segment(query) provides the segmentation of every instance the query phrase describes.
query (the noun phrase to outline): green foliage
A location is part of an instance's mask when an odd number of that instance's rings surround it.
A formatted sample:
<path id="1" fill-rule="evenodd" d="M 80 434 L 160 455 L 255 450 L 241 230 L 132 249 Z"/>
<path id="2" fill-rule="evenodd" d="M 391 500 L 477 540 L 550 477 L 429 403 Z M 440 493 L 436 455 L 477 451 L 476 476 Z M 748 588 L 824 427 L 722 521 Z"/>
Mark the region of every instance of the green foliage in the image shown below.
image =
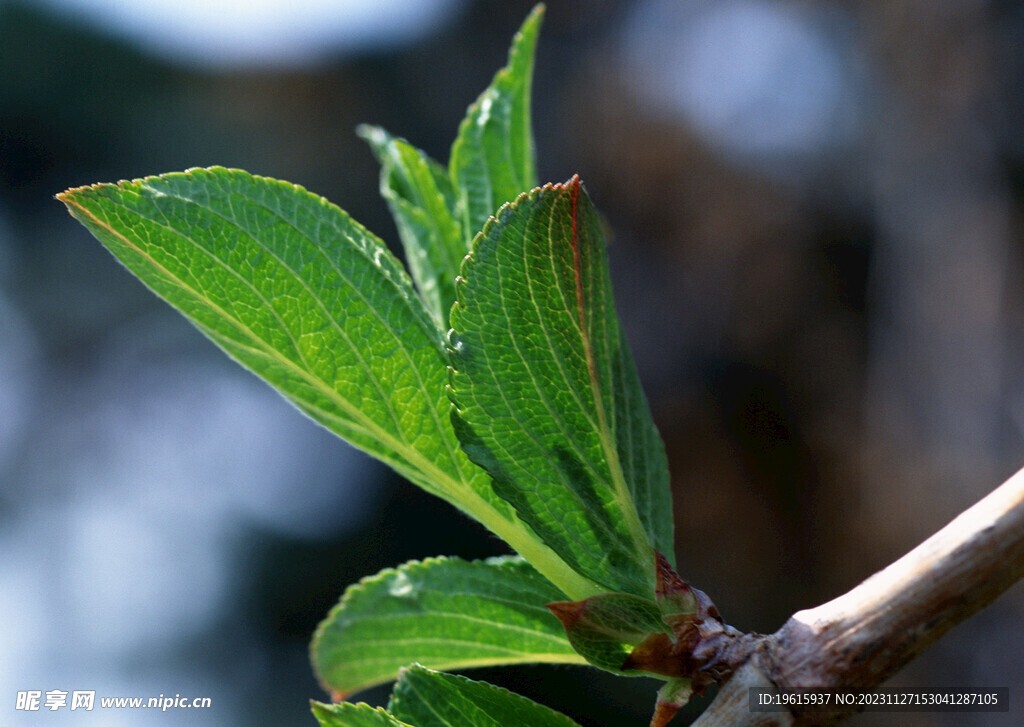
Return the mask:
<path id="1" fill-rule="evenodd" d="M 401 670 L 387 709 L 374 709 L 365 704 L 342 703 L 329 705 L 315 702 L 311 706 L 322 727 L 393 727 L 405 725 L 409 727 L 579 727 L 571 719 L 537 703 L 493 685 L 431 670 L 419 665 L 412 665 Z"/>
<path id="2" fill-rule="evenodd" d="M 577 724 L 565 716 L 525 698 L 492 685 L 458 676 L 434 672 L 419 666 L 413 666 L 404 670 L 393 692 L 388 708 L 395 716 L 417 727 L 564 727 L 573 727 Z"/>
<path id="3" fill-rule="evenodd" d="M 567 183 L 537 189 L 500 210 L 479 236 L 463 268 L 457 303 L 451 311 L 452 391 L 456 432 L 470 458 L 489 472 L 499 495 L 512 503 L 521 518 L 575 569 L 609 590 L 652 597 L 656 578 L 652 545 L 660 549 L 671 545 L 672 526 L 665 455 L 615 314 L 600 222 L 577 178 Z"/>
<path id="4" fill-rule="evenodd" d="M 496 558 L 481 562 L 468 562 L 455 558 L 436 558 L 383 571 L 348 588 L 341 600 L 318 629 L 311 648 L 312 659 L 322 683 L 332 692 L 346 695 L 393 679 L 400 668 L 415 661 L 435 669 L 453 670 L 497 664 L 526 663 L 585 663 L 569 644 L 565 632 L 544 606 L 561 598 L 560 592 L 520 558 Z"/>
<path id="5" fill-rule="evenodd" d="M 537 185 L 530 108 L 531 91 L 535 51 L 544 7 L 538 6 L 526 20 L 513 41 L 507 66 L 498 72 L 490 85 L 470 107 L 461 125 L 451 151 L 450 172 L 458 197 L 458 207 L 468 247 L 477 233 L 500 206 Z"/>
<path id="6" fill-rule="evenodd" d="M 388 464 L 419 485 L 441 496 L 477 487 L 485 492 L 486 482 L 458 452 L 458 444 L 447 425 L 447 404 L 439 393 L 444 381 L 444 350 L 438 329 L 427 315 L 404 270 L 380 240 L 331 203 L 296 186 L 234 170 L 214 168 L 71 190 L 60 196 L 75 217 L 100 239 L 128 268 L 234 358 L 269 382 L 312 418 Z"/>
<path id="7" fill-rule="evenodd" d="M 409 663 L 446 670 L 526 662 L 587 663 L 621 673 L 634 645 L 644 644 L 646 663 L 658 665 L 673 632 L 666 624 L 693 599 L 684 583 L 665 586 L 670 564 L 655 552 L 672 553 L 672 523 L 666 459 L 614 308 L 601 223 L 579 180 L 536 188 L 529 92 L 543 7 L 537 6 L 513 41 L 508 63 L 466 113 L 445 168 L 415 147 L 377 127 L 359 128 L 381 165 L 381 191 L 393 214 L 412 277 L 381 241 L 335 205 L 293 184 L 217 167 L 70 189 L 57 197 L 126 267 L 243 366 L 263 378 L 311 418 L 490 528 L 521 556 L 474 563 L 442 557 L 387 570 L 350 587 L 317 631 L 311 647 L 313 664 L 324 686 L 338 697 L 399 677 L 388 711 L 347 703 L 312 707 L 321 725 L 437 727 L 507 725 L 570 727 L 572 720 L 507 691 Z M 675 706 L 689 682 L 676 679 L 662 696 Z"/>
<path id="8" fill-rule="evenodd" d="M 314 702 L 312 706 L 313 713 L 322 727 L 414 727 L 397 719 L 382 708 L 374 708 L 364 703 L 355 704 L 345 702 L 337 704 L 326 704 Z"/>
<path id="9" fill-rule="evenodd" d="M 652 633 L 670 633 L 655 602 L 626 593 L 605 593 L 581 601 L 549 603 L 548 607 L 561 621 L 571 645 L 592 664 L 610 671 L 621 671 L 632 650 Z"/>
<path id="10" fill-rule="evenodd" d="M 232 357 L 270 383 L 308 415 L 338 435 L 386 463 L 413 482 L 448 501 L 501 537 L 568 595 L 581 598 L 603 590 L 551 551 L 513 512 L 485 474 L 467 459 L 449 422 L 449 402 L 445 393 L 447 361 L 443 325 L 425 306 L 404 269 L 383 243 L 335 205 L 295 185 L 220 167 L 68 190 L 59 196 L 71 212 L 140 279 L 182 313 Z M 418 291 L 441 306 L 441 290 L 454 291 L 455 266 L 419 269 Z M 395 147 L 394 155 L 424 160 L 421 171 L 437 181 L 436 166 L 384 134 L 372 134 L 375 146 Z M 540 15 L 533 14 L 518 38 L 535 37 Z M 479 148 L 481 168 L 489 168 L 486 144 Z M 435 249 L 428 234 L 416 243 L 422 250 Z M 493 101 L 503 107 L 520 108 L 526 101 Z M 504 92 L 494 87 L 485 96 L 502 100 Z M 424 217 L 437 210 L 426 203 L 419 209 Z M 512 90 L 528 89 L 529 83 L 518 83 Z M 509 77 L 506 68 L 494 83 Z"/>
<path id="11" fill-rule="evenodd" d="M 469 251 L 460 221 L 452 184 L 445 170 L 424 153 L 403 140 L 394 138 L 381 128 L 363 125 L 359 129 L 359 134 L 368 141 L 381 164 L 381 193 L 388 203 L 400 235 L 411 272 L 426 306 L 439 322 L 444 321 L 455 298 L 454 283 L 462 260 Z"/>
<path id="12" fill-rule="evenodd" d="M 470 107 L 453 144 L 448 170 L 403 139 L 395 138 L 379 127 L 364 125 L 357 131 L 370 145 L 381 166 L 381 189 L 396 222 L 411 272 L 428 309 L 443 324 L 455 299 L 455 281 L 463 258 L 471 250 L 473 238 L 498 207 L 537 185 L 530 113 L 530 99 L 535 51 L 544 7 L 538 6 L 529 16 L 513 40 L 508 65 L 497 73 L 491 84 Z"/>

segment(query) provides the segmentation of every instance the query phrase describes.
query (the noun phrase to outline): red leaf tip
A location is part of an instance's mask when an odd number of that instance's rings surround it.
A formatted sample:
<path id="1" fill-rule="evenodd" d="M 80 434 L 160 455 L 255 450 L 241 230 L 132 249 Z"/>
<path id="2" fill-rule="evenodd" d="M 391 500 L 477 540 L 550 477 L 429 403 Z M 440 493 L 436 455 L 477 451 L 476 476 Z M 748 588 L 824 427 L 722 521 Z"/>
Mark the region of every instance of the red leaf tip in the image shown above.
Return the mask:
<path id="1" fill-rule="evenodd" d="M 583 615 L 586 610 L 586 600 L 582 601 L 573 601 L 553 602 L 545 605 L 559 620 L 567 630 L 573 627 Z"/>
<path id="2" fill-rule="evenodd" d="M 663 614 L 670 616 L 681 614 L 691 614 L 697 612 L 699 607 L 698 598 L 695 592 L 677 573 L 663 554 L 655 550 L 656 578 L 655 595 Z"/>

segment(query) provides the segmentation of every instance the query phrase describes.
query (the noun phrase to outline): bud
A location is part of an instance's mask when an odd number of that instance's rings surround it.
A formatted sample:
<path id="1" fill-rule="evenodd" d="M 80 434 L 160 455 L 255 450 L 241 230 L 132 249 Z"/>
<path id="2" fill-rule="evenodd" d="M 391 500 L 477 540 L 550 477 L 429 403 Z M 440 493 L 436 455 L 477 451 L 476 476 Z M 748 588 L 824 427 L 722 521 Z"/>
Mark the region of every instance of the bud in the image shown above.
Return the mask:
<path id="1" fill-rule="evenodd" d="M 691 679 L 675 679 L 665 683 L 658 693 L 655 711 L 650 722 L 650 727 L 664 727 L 689 700 L 693 694 Z"/>
<path id="2" fill-rule="evenodd" d="M 593 665 L 619 672 L 632 646 L 639 644 L 652 633 L 660 633 L 668 640 L 668 628 L 662 620 L 657 605 L 652 601 L 632 595 L 619 593 L 606 593 L 579 601 L 550 603 L 546 606 L 562 623 L 571 645 Z"/>

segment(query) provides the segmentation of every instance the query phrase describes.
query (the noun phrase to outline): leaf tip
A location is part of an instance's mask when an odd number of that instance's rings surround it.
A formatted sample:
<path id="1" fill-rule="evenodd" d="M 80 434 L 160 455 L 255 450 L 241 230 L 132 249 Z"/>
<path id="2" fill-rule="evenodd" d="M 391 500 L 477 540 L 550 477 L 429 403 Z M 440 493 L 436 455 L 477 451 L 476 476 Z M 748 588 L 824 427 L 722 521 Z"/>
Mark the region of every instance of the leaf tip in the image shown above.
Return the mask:
<path id="1" fill-rule="evenodd" d="M 548 609 L 563 625 L 567 631 L 573 628 L 583 615 L 586 610 L 586 600 L 581 601 L 571 601 L 553 602 L 545 605 Z"/>
<path id="2" fill-rule="evenodd" d="M 70 211 L 71 207 L 79 206 L 76 203 L 76 197 L 82 194 L 86 194 L 95 190 L 104 185 L 96 184 L 91 185 L 85 185 L 69 188 L 55 195 L 54 198 L 64 204 Z"/>
<path id="3" fill-rule="evenodd" d="M 514 56 L 517 49 L 524 39 L 525 36 L 529 35 L 535 38 L 546 11 L 546 4 L 542 2 L 535 5 L 520 25 L 513 38 L 512 47 L 510 51 L 510 58 Z"/>
<path id="4" fill-rule="evenodd" d="M 386 139 L 386 133 L 382 127 L 373 124 L 365 123 L 360 123 L 355 127 L 355 132 L 358 137 L 368 141 L 378 140 L 382 142 Z"/>
<path id="5" fill-rule="evenodd" d="M 577 172 L 568 179 L 563 182 L 548 183 L 539 188 L 540 191 L 549 190 L 555 191 L 564 190 L 571 192 L 577 192 L 582 186 L 582 180 Z M 531 193 L 539 190 L 535 189 Z"/>

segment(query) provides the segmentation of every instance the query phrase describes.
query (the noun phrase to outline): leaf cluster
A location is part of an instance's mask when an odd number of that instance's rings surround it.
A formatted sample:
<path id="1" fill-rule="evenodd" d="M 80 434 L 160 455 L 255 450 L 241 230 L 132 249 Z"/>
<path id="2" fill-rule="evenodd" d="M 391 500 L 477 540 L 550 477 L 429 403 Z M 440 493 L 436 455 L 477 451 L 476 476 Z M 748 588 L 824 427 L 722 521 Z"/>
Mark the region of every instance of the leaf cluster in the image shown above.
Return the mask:
<path id="1" fill-rule="evenodd" d="M 648 673 L 667 680 L 661 701 L 678 706 L 690 696 L 690 674 L 663 668 L 664 656 L 704 614 L 661 553 L 672 554 L 671 506 L 665 454 L 615 312 L 601 223 L 579 179 L 538 187 L 530 115 L 530 89 L 543 7 L 537 6 L 512 42 L 508 63 L 467 111 L 445 167 L 409 143 L 375 126 L 358 129 L 381 164 L 380 190 L 394 215 L 408 271 L 378 237 L 329 201 L 289 183 L 218 167 L 70 189 L 58 198 L 126 267 L 240 364 L 264 379 L 309 417 L 488 527 L 520 555 L 479 562 L 440 558 L 405 564 L 352 585 L 317 630 L 311 648 L 314 670 L 335 699 L 399 678 L 386 711 L 347 703 L 313 706 L 321 725 L 572 725 L 573 721 L 505 690 L 437 671 L 529 662 L 589 664 L 622 674 Z"/>

